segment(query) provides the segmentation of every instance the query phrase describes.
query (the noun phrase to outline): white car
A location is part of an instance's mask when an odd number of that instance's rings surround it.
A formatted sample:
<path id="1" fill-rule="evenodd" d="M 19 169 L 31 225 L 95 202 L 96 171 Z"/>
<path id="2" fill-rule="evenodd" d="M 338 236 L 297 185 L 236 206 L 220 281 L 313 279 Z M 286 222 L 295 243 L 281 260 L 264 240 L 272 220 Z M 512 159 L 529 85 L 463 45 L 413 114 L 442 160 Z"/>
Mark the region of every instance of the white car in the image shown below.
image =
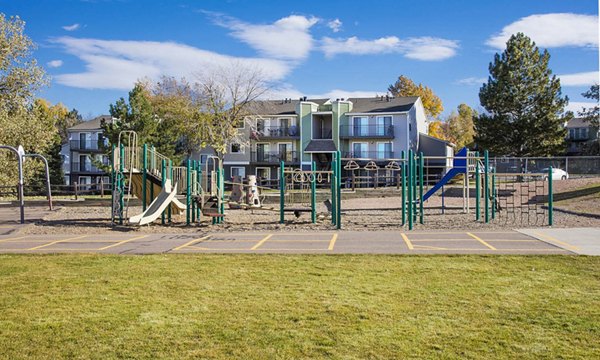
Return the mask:
<path id="1" fill-rule="evenodd" d="M 567 172 L 561 169 L 557 168 L 553 168 L 552 171 L 552 180 L 566 180 L 570 177 L 569 176 Z M 549 168 L 545 168 L 540 171 L 540 172 L 546 174 L 548 174 L 549 170 Z M 545 182 L 548 179 L 548 175 L 546 175 L 542 177 Z"/>

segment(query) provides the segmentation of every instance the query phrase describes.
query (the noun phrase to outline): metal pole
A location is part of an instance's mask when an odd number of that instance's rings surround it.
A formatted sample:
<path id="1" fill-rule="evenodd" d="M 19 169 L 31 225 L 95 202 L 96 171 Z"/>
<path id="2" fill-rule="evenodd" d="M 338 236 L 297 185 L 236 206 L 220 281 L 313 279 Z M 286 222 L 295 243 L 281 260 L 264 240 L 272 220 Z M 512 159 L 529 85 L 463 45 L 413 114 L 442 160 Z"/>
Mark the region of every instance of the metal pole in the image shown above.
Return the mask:
<path id="1" fill-rule="evenodd" d="M 336 223 L 338 231 L 340 228 L 341 230 L 341 167 L 341 153 L 338 149 L 337 153 L 337 166 L 336 170 L 337 176 L 336 187 L 337 197 L 337 201 L 338 201 L 336 209 L 337 213 L 337 218 Z"/>
<path id="2" fill-rule="evenodd" d="M 419 154 L 419 169 L 420 167 L 419 176 L 420 174 L 419 181 L 419 202 L 420 224 L 424 224 L 424 214 L 423 193 L 423 187 L 424 163 L 423 154 L 421 151 Z"/>
<path id="3" fill-rule="evenodd" d="M 490 213 L 489 215 L 489 165 L 488 152 L 486 149 L 484 152 L 484 204 L 485 208 L 484 212 L 485 216 L 485 223 L 489 222 Z"/>
<path id="4" fill-rule="evenodd" d="M 317 176 L 315 172 L 316 170 L 316 165 L 315 161 L 312 161 L 311 166 L 312 175 L 311 192 L 311 219 L 313 224 L 316 223 L 316 176 Z"/>
<path id="5" fill-rule="evenodd" d="M 553 226 L 553 178 L 552 180 L 553 169 L 551 165 L 548 170 L 548 222 L 549 226 Z"/>
<path id="6" fill-rule="evenodd" d="M 479 154 L 477 151 L 476 155 L 477 161 L 476 159 L 475 173 L 476 193 L 475 198 L 476 196 L 475 209 L 475 217 L 476 221 L 480 221 L 480 181 L 480 173 L 479 158 Z"/>
<path id="7" fill-rule="evenodd" d="M 119 198 L 120 196 L 119 202 L 120 206 L 119 213 L 119 224 L 122 225 L 123 223 L 123 213 L 125 204 L 124 201 L 125 177 L 124 179 L 124 167 L 125 149 L 123 144 L 121 144 L 119 149 L 120 153 L 119 170 L 120 175 L 119 188 L 120 186 L 119 193 Z"/>
<path id="8" fill-rule="evenodd" d="M 224 188 L 224 174 L 225 172 L 221 162 L 220 163 L 220 188 L 220 215 L 224 215 L 224 198 L 225 200 L 224 193 L 225 195 Z M 219 217 L 219 224 L 222 224 L 224 221 L 224 216 L 220 216 L 222 217 Z"/>
<path id="9" fill-rule="evenodd" d="M 112 164 L 111 169 L 111 223 L 114 223 L 115 199 L 116 182 L 115 159 L 115 146 L 116 145 L 112 144 L 111 149 L 111 160 Z"/>
<path id="10" fill-rule="evenodd" d="M 186 225 L 190 226 L 190 207 L 191 203 L 190 201 L 191 195 L 190 190 L 191 180 L 191 170 L 190 168 L 191 164 L 191 160 L 187 158 L 186 165 Z"/>
<path id="11" fill-rule="evenodd" d="M 413 230 L 413 179 L 412 181 L 413 175 L 413 153 L 411 148 L 408 153 L 408 180 L 409 184 L 408 189 L 408 215 L 407 213 L 408 218 L 409 230 Z"/>
<path id="12" fill-rule="evenodd" d="M 161 161 L 161 185 L 164 189 L 166 178 L 166 161 L 167 160 L 163 159 Z M 163 211 L 161 215 L 161 222 L 163 226 L 165 223 L 165 211 Z"/>
<path id="13" fill-rule="evenodd" d="M 202 166 L 200 162 L 200 160 L 197 165 L 198 166 L 197 170 L 198 174 L 198 182 L 199 190 L 197 194 L 198 195 L 200 195 L 200 199 L 204 198 L 202 193 L 204 189 L 202 187 Z M 201 211 L 200 204 L 196 204 L 196 213 L 198 222 L 202 221 L 201 220 Z"/>
<path id="14" fill-rule="evenodd" d="M 24 224 L 25 220 L 24 211 L 24 192 L 23 185 L 24 187 L 23 174 L 23 160 L 21 154 L 18 150 L 11 146 L 4 145 L 0 145 L 0 149 L 6 149 L 15 153 L 17 157 L 18 165 L 18 185 L 17 187 L 19 200 L 20 216 L 20 224 Z"/>
<path id="15" fill-rule="evenodd" d="M 143 158 L 142 179 L 142 201 L 143 211 L 145 211 L 147 206 L 147 193 L 146 195 L 147 189 L 147 144 L 143 144 Z"/>
<path id="16" fill-rule="evenodd" d="M 170 160 L 168 160 L 168 174 L 169 178 L 171 181 L 171 187 L 175 186 L 174 185 L 173 180 L 173 174 L 172 161 Z M 169 223 L 173 222 L 172 221 L 172 210 L 170 204 L 167 208 L 168 220 Z M 172 189 L 173 188 L 169 189 L 172 190 Z"/>
<path id="17" fill-rule="evenodd" d="M 192 176 L 193 179 L 191 184 L 192 188 L 192 195 L 197 195 L 198 193 L 197 185 L 198 183 L 198 176 L 196 160 L 192 160 L 191 165 L 191 171 L 194 176 Z M 191 213 L 191 222 L 195 224 L 196 218 L 196 203 L 190 199 Z"/>
<path id="18" fill-rule="evenodd" d="M 280 161 L 279 177 L 280 195 L 280 224 L 284 224 L 285 220 L 284 218 L 285 196 L 285 180 L 284 161 Z"/>
<path id="19" fill-rule="evenodd" d="M 492 174 L 491 195 L 492 200 L 491 203 L 491 218 L 495 220 L 496 204 L 496 172 L 495 168 L 491 170 Z"/>
<path id="20" fill-rule="evenodd" d="M 331 170 L 332 168 L 331 187 L 331 207 L 332 205 L 331 220 L 332 224 L 335 225 L 337 220 L 337 203 L 335 186 L 336 180 L 336 172 L 337 166 L 336 159 L 336 155 L 332 154 L 333 159 L 332 160 L 332 165 Z"/>
<path id="21" fill-rule="evenodd" d="M 406 162 L 405 153 L 403 149 L 401 152 L 402 165 L 401 168 L 402 193 L 401 191 L 402 199 L 402 203 L 401 207 L 402 211 L 402 226 L 404 226 L 406 222 L 406 176 L 407 166 Z"/>

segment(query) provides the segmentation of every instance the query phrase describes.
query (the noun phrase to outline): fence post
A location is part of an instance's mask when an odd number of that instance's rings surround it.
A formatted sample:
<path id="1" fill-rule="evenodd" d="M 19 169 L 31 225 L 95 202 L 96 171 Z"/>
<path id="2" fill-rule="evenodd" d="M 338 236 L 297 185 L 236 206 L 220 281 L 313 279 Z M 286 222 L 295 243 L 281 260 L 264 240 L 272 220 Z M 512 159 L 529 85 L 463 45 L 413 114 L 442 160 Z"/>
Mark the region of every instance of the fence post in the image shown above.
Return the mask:
<path id="1" fill-rule="evenodd" d="M 408 222 L 409 230 L 413 230 L 413 175 L 414 177 L 413 170 L 413 153 L 411 148 L 408 152 L 408 180 L 409 184 L 408 189 L 408 205 L 407 203 L 408 211 Z"/>
<path id="2" fill-rule="evenodd" d="M 475 177 L 476 193 L 475 198 L 476 196 L 475 209 L 475 217 L 476 221 L 480 221 L 480 188 L 481 184 L 480 177 L 480 167 L 479 152 L 478 152 L 474 155 L 476 156 Z"/>
<path id="3" fill-rule="evenodd" d="M 492 181 L 491 186 L 491 197 L 492 199 L 491 204 L 491 220 L 495 219 L 496 203 L 496 167 L 491 170 Z"/>
<path id="4" fill-rule="evenodd" d="M 313 224 L 316 223 L 316 176 L 317 178 L 316 169 L 316 165 L 315 161 L 312 161 L 311 164 L 312 177 L 311 190 L 311 219 Z"/>
<path id="5" fill-rule="evenodd" d="M 143 144 L 143 153 L 142 184 L 142 203 L 143 211 L 147 210 L 146 209 L 147 203 L 147 166 L 147 144 Z"/>
<path id="6" fill-rule="evenodd" d="M 484 202 L 485 210 L 484 208 L 485 219 L 485 223 L 489 223 L 489 173 L 488 152 L 486 149 L 484 152 Z"/>
<path id="7" fill-rule="evenodd" d="M 419 207 L 420 217 L 420 224 L 424 224 L 424 214 L 423 193 L 423 189 L 424 163 L 423 152 L 420 152 L 419 155 L 419 202 L 420 209 Z"/>
<path id="8" fill-rule="evenodd" d="M 552 180 L 553 169 L 551 165 L 548 170 L 548 218 L 549 226 L 553 226 L 553 178 Z"/>
<path id="9" fill-rule="evenodd" d="M 104 186 L 103 177 L 100 177 L 100 197 L 103 198 L 104 194 Z"/>
<path id="10" fill-rule="evenodd" d="M 74 190 L 75 200 L 78 200 L 78 182 L 74 182 L 73 184 Z"/>
<path id="11" fill-rule="evenodd" d="M 285 176 L 284 165 L 284 161 L 280 161 L 279 177 L 280 197 L 280 224 L 284 224 L 284 216 L 285 198 L 284 200 L 285 194 Z"/>
<path id="12" fill-rule="evenodd" d="M 402 164 L 401 167 L 401 179 L 402 185 L 401 183 L 402 189 L 401 191 L 402 201 L 401 207 L 402 211 L 402 226 L 404 226 L 406 222 L 406 172 L 407 168 L 405 154 L 404 150 L 402 150 L 401 153 Z"/>

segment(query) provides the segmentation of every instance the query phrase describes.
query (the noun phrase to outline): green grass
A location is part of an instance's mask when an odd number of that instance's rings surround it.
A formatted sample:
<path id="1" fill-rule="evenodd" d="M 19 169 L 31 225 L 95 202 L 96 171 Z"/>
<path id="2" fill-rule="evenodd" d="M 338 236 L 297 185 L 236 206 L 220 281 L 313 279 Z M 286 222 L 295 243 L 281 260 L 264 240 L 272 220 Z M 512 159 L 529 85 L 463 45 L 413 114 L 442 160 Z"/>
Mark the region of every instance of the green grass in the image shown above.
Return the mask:
<path id="1" fill-rule="evenodd" d="M 274 358 L 486 358 L 552 359 L 559 358 L 598 358 L 600 346 L 600 257 L 566 256 L 527 257 L 459 256 L 381 256 L 169 255 L 132 256 L 57 255 L 43 256 L 1 255 L 0 263 L 0 359 L 31 358 L 45 359 L 68 358 L 223 358 L 261 359 Z"/>

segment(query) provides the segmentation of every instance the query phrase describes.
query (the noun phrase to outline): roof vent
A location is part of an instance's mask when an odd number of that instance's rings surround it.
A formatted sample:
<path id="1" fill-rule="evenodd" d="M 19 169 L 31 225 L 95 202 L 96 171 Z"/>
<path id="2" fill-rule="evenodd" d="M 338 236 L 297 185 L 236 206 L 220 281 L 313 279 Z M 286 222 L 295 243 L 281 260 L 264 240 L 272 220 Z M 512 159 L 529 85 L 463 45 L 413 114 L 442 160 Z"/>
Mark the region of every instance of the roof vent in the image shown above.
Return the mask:
<path id="1" fill-rule="evenodd" d="M 307 96 L 304 96 L 303 99 L 303 101 L 306 101 L 307 100 Z"/>

